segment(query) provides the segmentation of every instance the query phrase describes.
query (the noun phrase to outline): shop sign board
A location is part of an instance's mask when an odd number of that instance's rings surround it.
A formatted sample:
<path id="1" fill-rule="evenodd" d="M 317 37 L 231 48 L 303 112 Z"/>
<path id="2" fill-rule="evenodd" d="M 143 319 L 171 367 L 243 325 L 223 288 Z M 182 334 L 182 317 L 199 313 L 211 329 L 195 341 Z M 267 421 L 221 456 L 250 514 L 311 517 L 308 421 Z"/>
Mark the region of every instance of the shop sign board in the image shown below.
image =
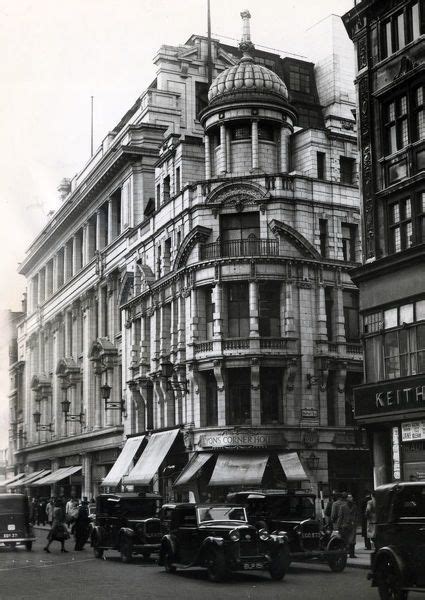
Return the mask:
<path id="1" fill-rule="evenodd" d="M 392 448 L 393 470 L 393 480 L 400 480 L 401 476 L 400 465 L 400 448 L 399 431 L 399 427 L 392 427 Z"/>
<path id="2" fill-rule="evenodd" d="M 282 447 L 286 445 L 286 440 L 283 433 L 275 432 L 247 430 L 227 430 L 220 432 L 213 432 L 200 435 L 199 445 L 204 448 L 254 448 L 274 446 Z"/>
<path id="3" fill-rule="evenodd" d="M 318 411 L 316 408 L 312 407 L 307 407 L 302 409 L 302 418 L 310 418 L 317 419 L 318 417 Z"/>
<path id="4" fill-rule="evenodd" d="M 355 418 L 366 418 L 379 417 L 387 415 L 390 416 L 396 412 L 403 413 L 425 411 L 425 376 L 416 376 L 398 380 L 397 382 L 386 382 L 378 384 L 360 386 L 354 389 Z"/>
<path id="5" fill-rule="evenodd" d="M 402 441 L 404 442 L 421 440 L 425 440 L 425 420 L 418 421 L 401 423 Z"/>

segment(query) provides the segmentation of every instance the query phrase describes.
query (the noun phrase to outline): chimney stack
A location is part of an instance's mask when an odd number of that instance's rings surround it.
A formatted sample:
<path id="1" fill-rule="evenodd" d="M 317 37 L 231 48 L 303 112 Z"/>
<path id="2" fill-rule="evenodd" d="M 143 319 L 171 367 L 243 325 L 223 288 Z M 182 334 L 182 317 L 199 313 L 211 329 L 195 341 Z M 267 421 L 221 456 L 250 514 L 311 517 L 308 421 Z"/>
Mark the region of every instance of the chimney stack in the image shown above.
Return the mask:
<path id="1" fill-rule="evenodd" d="M 57 189 L 59 193 L 60 197 L 60 200 L 63 202 L 69 194 L 71 190 L 71 180 L 68 178 L 63 178 L 60 183 Z"/>

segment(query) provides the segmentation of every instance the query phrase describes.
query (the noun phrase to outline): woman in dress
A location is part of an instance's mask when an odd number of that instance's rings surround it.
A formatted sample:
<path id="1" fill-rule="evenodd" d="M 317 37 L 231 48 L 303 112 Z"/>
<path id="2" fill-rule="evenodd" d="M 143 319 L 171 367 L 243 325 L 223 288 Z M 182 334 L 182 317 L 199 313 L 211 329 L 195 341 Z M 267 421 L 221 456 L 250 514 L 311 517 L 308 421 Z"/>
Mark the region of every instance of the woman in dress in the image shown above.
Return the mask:
<path id="1" fill-rule="evenodd" d="M 65 540 L 69 538 L 70 536 L 65 523 L 65 517 L 61 502 L 58 499 L 55 503 L 55 507 L 53 513 L 53 519 L 52 526 L 47 537 L 48 541 L 47 545 L 44 549 L 45 552 L 50 553 L 49 547 L 52 541 L 59 541 L 61 545 L 61 552 L 65 553 L 68 552 L 65 548 Z"/>

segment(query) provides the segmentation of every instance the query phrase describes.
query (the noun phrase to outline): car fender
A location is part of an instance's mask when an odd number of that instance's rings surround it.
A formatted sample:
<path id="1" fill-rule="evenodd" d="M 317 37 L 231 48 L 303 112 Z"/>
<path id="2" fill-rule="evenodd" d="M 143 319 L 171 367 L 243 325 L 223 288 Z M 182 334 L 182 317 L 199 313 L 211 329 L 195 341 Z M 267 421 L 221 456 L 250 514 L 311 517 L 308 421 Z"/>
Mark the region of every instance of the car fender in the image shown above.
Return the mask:
<path id="1" fill-rule="evenodd" d="M 160 560 L 162 559 L 164 552 L 166 549 L 170 549 L 175 556 L 176 552 L 176 541 L 174 536 L 169 534 L 168 534 L 164 536 L 163 537 L 161 541 L 160 556 Z"/>
<path id="2" fill-rule="evenodd" d="M 132 539 L 134 536 L 134 531 L 130 528 L 126 527 L 122 527 L 119 533 L 120 539 L 125 538 L 127 538 Z"/>
<path id="3" fill-rule="evenodd" d="M 96 540 L 100 541 L 101 540 L 101 536 L 100 527 L 95 525 L 92 527 L 91 536 L 91 540 L 92 546 L 95 541 Z"/>
<path id="4" fill-rule="evenodd" d="M 342 543 L 341 542 L 345 544 L 343 539 L 339 533 L 337 532 L 332 532 L 332 534 L 326 546 L 326 551 L 330 551 L 334 550 L 334 546 L 338 546 Z"/>
<path id="5" fill-rule="evenodd" d="M 373 560 L 373 575 L 375 575 L 376 570 L 382 561 L 387 560 L 391 560 L 397 567 L 402 577 L 404 577 L 406 572 L 406 565 L 403 559 L 393 546 L 384 546 L 379 549 L 376 553 Z"/>
<path id="6" fill-rule="evenodd" d="M 203 550 L 204 548 L 213 546 L 218 547 L 222 547 L 224 544 L 224 539 L 221 537 L 211 536 L 209 536 L 205 538 L 200 547 L 200 550 Z"/>

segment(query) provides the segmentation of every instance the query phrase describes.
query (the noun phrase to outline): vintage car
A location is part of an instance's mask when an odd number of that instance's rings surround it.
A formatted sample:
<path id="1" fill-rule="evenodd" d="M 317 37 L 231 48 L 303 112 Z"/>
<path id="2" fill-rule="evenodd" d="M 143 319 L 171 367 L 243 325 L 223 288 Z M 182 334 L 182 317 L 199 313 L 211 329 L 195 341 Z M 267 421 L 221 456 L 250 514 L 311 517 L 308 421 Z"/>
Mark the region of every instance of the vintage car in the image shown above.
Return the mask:
<path id="1" fill-rule="evenodd" d="M 31 551 L 32 545 L 35 540 L 32 526 L 29 520 L 29 507 L 27 495 L 19 494 L 12 494 L 6 493 L 0 495 L 0 542 L 6 546 L 13 547 L 17 545 L 24 545 L 27 550 Z"/>
<path id="2" fill-rule="evenodd" d="M 200 566 L 207 569 L 210 581 L 223 581 L 232 571 L 268 570 L 273 579 L 280 580 L 285 576 L 289 563 L 289 552 L 287 540 L 283 535 L 273 535 L 265 531 L 259 531 L 248 523 L 245 510 L 241 505 L 207 504 L 182 504 L 165 504 L 161 511 L 164 535 L 162 539 L 159 564 L 164 566 L 166 571 L 170 573 L 179 568 L 186 568 Z"/>
<path id="3" fill-rule="evenodd" d="M 368 577 L 372 580 L 372 585 L 377 587 L 381 599 L 406 600 L 409 591 L 425 593 L 425 482 L 407 482 L 384 485 L 375 489 L 376 516 L 375 549 L 371 557 L 371 572 Z"/>
<path id="4" fill-rule="evenodd" d="M 292 492 L 285 490 L 245 490 L 229 494 L 226 501 L 231 504 L 238 503 L 245 507 L 249 522 L 259 529 L 265 529 L 271 533 L 284 532 L 288 539 L 291 560 L 297 561 L 312 560 L 322 560 L 327 562 L 332 571 L 339 572 L 344 570 L 347 560 L 346 546 L 338 532 L 323 528 L 315 513 L 315 495 L 299 490 Z"/>
<path id="5" fill-rule="evenodd" d="M 121 553 L 121 560 L 126 563 L 131 561 L 134 554 L 141 554 L 145 558 L 149 558 L 150 554 L 159 550 L 161 541 L 160 522 L 158 515 L 161 499 L 159 495 L 147 493 L 145 494 L 129 493 L 100 494 L 97 499 L 95 520 L 91 528 L 91 542 L 96 558 L 102 558 L 105 549 L 115 549 Z"/>

